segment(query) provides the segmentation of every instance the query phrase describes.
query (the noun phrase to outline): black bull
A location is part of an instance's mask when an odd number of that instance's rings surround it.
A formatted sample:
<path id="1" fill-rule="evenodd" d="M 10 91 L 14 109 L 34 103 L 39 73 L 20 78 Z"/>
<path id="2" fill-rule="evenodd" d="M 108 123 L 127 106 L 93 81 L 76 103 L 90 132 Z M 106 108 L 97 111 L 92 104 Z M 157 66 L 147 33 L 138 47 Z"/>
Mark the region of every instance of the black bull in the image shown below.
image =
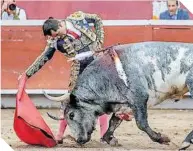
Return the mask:
<path id="1" fill-rule="evenodd" d="M 92 133 L 95 127 L 97 117 L 103 114 L 113 113 L 109 123 L 109 127 L 103 138 L 107 143 L 112 143 L 116 141 L 113 135 L 116 128 L 121 124 L 121 120 L 114 114 L 124 106 L 132 109 L 138 128 L 147 133 L 153 141 L 161 143 L 168 143 L 170 140 L 165 136 L 152 130 L 148 124 L 147 115 L 147 105 L 154 105 L 160 103 L 168 98 L 172 98 L 176 100 L 183 98 L 183 95 L 189 91 L 192 97 L 193 95 L 193 44 L 168 42 L 143 42 L 140 43 L 115 46 L 102 56 L 94 60 L 83 72 L 79 77 L 75 88 L 71 94 L 69 100 L 70 100 L 64 110 L 64 115 L 78 143 L 83 144 L 89 141 Z M 185 149 L 193 142 L 193 131 L 191 131 L 185 139 L 181 147 Z M 61 98 L 68 100 L 66 96 Z"/>

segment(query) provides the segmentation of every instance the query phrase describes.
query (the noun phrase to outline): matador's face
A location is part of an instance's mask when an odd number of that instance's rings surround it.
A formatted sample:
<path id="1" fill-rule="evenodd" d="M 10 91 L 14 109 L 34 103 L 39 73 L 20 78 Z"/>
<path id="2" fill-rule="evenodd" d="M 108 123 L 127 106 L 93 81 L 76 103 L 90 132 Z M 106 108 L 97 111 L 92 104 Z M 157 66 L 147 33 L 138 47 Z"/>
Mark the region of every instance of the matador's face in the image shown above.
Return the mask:
<path id="1" fill-rule="evenodd" d="M 58 27 L 59 27 L 57 31 L 51 30 L 51 37 L 56 38 L 54 37 L 61 38 L 65 36 L 67 32 L 65 22 L 64 21 L 60 21 L 58 25 Z"/>

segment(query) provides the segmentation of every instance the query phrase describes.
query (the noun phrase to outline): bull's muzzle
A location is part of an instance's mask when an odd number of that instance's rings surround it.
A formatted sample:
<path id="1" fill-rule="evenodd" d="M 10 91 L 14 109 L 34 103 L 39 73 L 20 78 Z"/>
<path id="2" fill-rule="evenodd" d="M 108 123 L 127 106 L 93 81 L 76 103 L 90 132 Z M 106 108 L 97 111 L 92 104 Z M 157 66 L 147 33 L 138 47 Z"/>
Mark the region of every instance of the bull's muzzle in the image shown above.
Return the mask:
<path id="1" fill-rule="evenodd" d="M 91 136 L 88 136 L 88 138 L 85 138 L 81 136 L 77 139 L 77 143 L 82 145 L 86 143 L 90 140 Z"/>

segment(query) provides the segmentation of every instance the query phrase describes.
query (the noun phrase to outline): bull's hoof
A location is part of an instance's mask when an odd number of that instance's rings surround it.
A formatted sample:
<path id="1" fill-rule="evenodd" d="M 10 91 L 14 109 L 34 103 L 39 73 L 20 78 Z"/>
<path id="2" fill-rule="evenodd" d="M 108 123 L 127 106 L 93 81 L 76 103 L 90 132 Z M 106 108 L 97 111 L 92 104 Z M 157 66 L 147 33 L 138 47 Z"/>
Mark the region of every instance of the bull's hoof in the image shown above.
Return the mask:
<path id="1" fill-rule="evenodd" d="M 118 138 L 117 140 L 114 136 L 110 141 L 109 144 L 112 146 L 118 146 Z"/>
<path id="2" fill-rule="evenodd" d="M 169 137 L 165 136 L 167 135 L 161 134 L 161 137 L 158 142 L 161 144 L 169 145 L 170 140 Z"/>
<path id="3" fill-rule="evenodd" d="M 118 143 L 118 139 L 117 139 L 113 136 L 114 137 L 110 137 L 108 140 L 103 138 L 100 139 L 100 142 L 104 144 L 108 144 L 112 146 L 118 146 L 119 144 Z"/>
<path id="4" fill-rule="evenodd" d="M 180 147 L 179 151 L 181 151 L 186 149 L 192 144 L 189 142 L 183 142 L 181 146 Z"/>
<path id="5" fill-rule="evenodd" d="M 104 144 L 108 144 L 107 143 L 102 137 L 100 140 L 100 143 Z"/>

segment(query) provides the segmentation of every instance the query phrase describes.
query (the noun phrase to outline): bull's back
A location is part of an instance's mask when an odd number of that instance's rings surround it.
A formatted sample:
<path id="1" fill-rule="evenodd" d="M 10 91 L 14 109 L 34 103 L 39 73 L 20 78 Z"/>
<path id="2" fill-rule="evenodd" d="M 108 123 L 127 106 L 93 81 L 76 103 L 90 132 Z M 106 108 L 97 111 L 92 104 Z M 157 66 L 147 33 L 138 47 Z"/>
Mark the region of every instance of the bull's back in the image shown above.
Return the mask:
<path id="1" fill-rule="evenodd" d="M 124 58 L 123 61 L 126 65 L 125 68 L 129 68 L 130 65 L 139 68 L 139 72 L 142 71 L 144 76 L 147 81 L 147 86 L 149 90 L 151 97 L 159 99 L 167 98 L 166 97 L 167 94 L 169 98 L 172 93 L 176 93 L 182 91 L 185 85 L 186 76 L 193 65 L 193 44 L 184 43 L 166 42 L 142 42 L 144 43 L 139 43 L 121 46 L 119 47 L 120 53 L 121 58 Z M 127 70 L 131 72 L 133 70 Z M 128 72 L 127 74 L 132 74 Z"/>
<path id="2" fill-rule="evenodd" d="M 193 44 L 164 42 L 144 42 L 132 44 L 122 45 L 114 47 L 119 57 L 122 64 L 123 69 L 127 77 L 127 81 L 128 85 L 131 83 L 135 85 L 139 85 L 135 82 L 141 82 L 144 87 L 149 91 L 151 96 L 159 98 L 165 93 L 171 90 L 171 87 L 174 85 L 180 88 L 184 85 L 186 77 L 190 68 L 192 67 L 193 61 L 192 57 L 193 55 Z M 124 82 L 119 76 L 112 58 L 106 53 L 104 56 L 96 59 L 85 69 L 78 80 L 78 85 L 79 89 L 75 92 L 83 98 L 95 98 L 99 96 L 102 97 L 112 99 L 123 99 L 119 96 L 121 91 L 121 95 L 127 94 L 127 87 Z M 141 79 L 137 80 L 132 80 L 131 75 L 135 78 L 138 76 Z M 154 92 L 159 91 L 156 93 Z"/>

